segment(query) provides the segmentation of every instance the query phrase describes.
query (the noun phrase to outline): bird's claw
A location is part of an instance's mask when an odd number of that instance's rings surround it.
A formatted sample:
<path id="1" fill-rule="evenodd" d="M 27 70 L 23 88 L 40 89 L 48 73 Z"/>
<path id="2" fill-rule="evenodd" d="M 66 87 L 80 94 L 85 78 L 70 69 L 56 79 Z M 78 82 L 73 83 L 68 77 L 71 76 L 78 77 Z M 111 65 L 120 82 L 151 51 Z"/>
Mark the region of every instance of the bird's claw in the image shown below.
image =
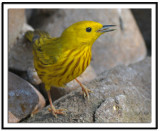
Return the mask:
<path id="1" fill-rule="evenodd" d="M 62 115 L 66 115 L 66 113 L 67 109 L 56 109 L 48 108 L 48 111 L 52 113 L 52 115 L 54 115 L 57 119 L 57 114 Z M 65 111 L 65 112 L 64 113 L 64 111 Z"/>
<path id="2" fill-rule="evenodd" d="M 93 93 L 94 92 L 89 89 L 85 87 L 82 88 L 82 89 L 84 96 L 85 99 L 87 96 L 88 101 L 89 99 L 89 93 Z"/>

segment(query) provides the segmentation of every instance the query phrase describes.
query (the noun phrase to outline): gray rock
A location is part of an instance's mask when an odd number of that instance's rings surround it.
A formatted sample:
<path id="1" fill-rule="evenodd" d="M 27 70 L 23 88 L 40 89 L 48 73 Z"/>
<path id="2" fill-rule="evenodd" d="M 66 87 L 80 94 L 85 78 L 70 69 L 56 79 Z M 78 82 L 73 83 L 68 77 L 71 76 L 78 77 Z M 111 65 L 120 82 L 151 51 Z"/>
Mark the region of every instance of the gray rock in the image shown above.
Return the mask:
<path id="1" fill-rule="evenodd" d="M 126 100 L 126 96 L 124 95 L 121 95 L 117 96 L 114 98 L 111 97 L 106 99 L 96 111 L 95 116 L 95 122 L 122 122 L 122 118 L 123 118 L 122 112 L 124 112 L 124 110 L 128 110 L 127 111 L 129 110 L 127 106 L 125 104 Z"/>
<path id="2" fill-rule="evenodd" d="M 34 67 L 31 67 L 27 69 L 27 74 L 29 82 L 33 84 L 34 85 L 38 85 L 42 83 L 42 82 L 37 73 Z"/>
<path id="3" fill-rule="evenodd" d="M 8 56 L 8 60 L 9 58 L 8 62 L 9 68 L 12 69 L 22 71 L 26 71 L 29 69 L 27 68 L 33 67 L 33 59 L 32 48 L 32 44 L 25 39 L 24 37 L 24 33 L 28 30 L 32 30 L 34 29 L 29 26 L 30 25 L 24 24 L 23 28 L 21 29 L 21 33 L 19 33 L 19 39 L 17 39 L 15 44 L 14 45 L 10 50 Z"/>
<path id="4" fill-rule="evenodd" d="M 146 58 L 146 59 L 138 63 L 133 64 L 128 66 L 121 65 L 114 68 L 108 71 L 106 71 L 100 74 L 97 79 L 85 84 L 85 85 L 94 92 L 90 94 L 90 100 L 85 100 L 80 89 L 79 89 L 68 94 L 55 101 L 54 104 L 56 108 L 65 108 L 68 110 L 66 116 L 59 115 L 57 119 L 50 113 L 48 111 L 49 105 L 43 109 L 33 117 L 27 119 L 22 122 L 33 123 L 57 123 L 68 122 L 72 123 L 76 122 L 86 122 L 84 123 L 91 122 L 151 122 L 151 58 Z"/>
<path id="5" fill-rule="evenodd" d="M 34 114 L 40 110 L 41 108 L 45 106 L 45 101 L 43 96 L 30 84 L 26 81 L 14 74 L 10 72 L 8 74 L 9 78 L 8 85 L 8 105 L 9 117 L 8 121 L 11 122 L 17 122 L 24 118 L 30 114 Z"/>
<path id="6" fill-rule="evenodd" d="M 117 9 L 62 9 L 58 10 L 54 10 L 54 14 L 49 17 L 44 17 L 40 20 L 35 17 L 31 20 L 39 22 L 40 21 L 41 21 L 38 27 L 37 25 L 36 28 L 43 30 L 47 32 L 52 36 L 56 37 L 60 36 L 64 29 L 76 22 L 81 21 L 88 20 L 95 21 L 99 22 L 103 24 L 112 24 L 117 25 L 116 29 L 118 29 L 116 31 L 107 33 L 103 35 L 99 38 L 96 41 L 93 46 L 92 53 L 93 58 L 91 63 L 97 74 L 98 74 L 117 65 L 121 64 L 125 64 L 127 65 L 141 60 L 145 58 L 146 54 L 146 50 L 145 43 L 130 10 L 126 9 L 119 10 Z"/>

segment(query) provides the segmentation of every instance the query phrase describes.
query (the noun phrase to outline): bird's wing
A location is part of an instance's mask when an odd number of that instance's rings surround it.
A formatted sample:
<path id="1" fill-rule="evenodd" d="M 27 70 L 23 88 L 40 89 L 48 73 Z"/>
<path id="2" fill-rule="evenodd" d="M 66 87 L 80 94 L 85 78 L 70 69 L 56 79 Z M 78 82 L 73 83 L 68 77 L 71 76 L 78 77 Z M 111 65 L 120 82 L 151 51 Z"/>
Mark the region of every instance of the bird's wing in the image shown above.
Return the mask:
<path id="1" fill-rule="evenodd" d="M 25 36 L 30 42 L 34 43 L 37 39 L 42 38 L 51 38 L 51 37 L 47 32 L 43 31 L 36 30 L 34 31 L 27 31 L 25 34 Z"/>
<path id="2" fill-rule="evenodd" d="M 61 51 L 60 44 L 57 38 L 39 37 L 41 38 L 36 39 L 34 42 L 33 47 L 33 51 L 35 58 L 39 60 L 42 64 L 49 65 L 56 63 L 61 54 Z"/>

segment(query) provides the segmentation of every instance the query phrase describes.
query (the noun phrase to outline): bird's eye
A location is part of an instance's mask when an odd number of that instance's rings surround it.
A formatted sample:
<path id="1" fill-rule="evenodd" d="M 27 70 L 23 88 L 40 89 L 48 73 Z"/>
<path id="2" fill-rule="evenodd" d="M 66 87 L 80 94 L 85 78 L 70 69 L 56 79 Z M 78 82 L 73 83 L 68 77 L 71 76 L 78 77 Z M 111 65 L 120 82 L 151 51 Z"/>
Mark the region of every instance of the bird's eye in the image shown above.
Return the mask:
<path id="1" fill-rule="evenodd" d="M 91 32 L 92 29 L 89 27 L 87 27 L 86 30 L 86 32 Z"/>

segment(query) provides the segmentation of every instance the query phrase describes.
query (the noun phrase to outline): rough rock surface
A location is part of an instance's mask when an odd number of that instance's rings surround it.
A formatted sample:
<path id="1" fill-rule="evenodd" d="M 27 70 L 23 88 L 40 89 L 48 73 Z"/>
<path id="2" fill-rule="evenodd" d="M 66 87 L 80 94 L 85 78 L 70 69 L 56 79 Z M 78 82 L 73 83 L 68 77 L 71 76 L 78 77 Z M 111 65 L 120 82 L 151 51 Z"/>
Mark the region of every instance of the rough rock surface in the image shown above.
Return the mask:
<path id="1" fill-rule="evenodd" d="M 30 114 L 34 114 L 40 110 L 41 108 L 45 106 L 45 101 L 43 96 L 30 84 L 26 81 L 22 79 L 16 75 L 10 72 L 8 74 L 9 78 L 8 85 L 8 106 L 9 116 L 8 121 L 11 122 L 17 122 L 24 118 Z"/>
<path id="2" fill-rule="evenodd" d="M 32 48 L 32 44 L 25 39 L 24 37 L 24 33 L 28 30 L 33 30 L 33 28 L 26 24 L 25 23 L 21 29 L 21 33 L 19 33 L 19 39 L 17 39 L 15 44 L 14 45 L 10 50 L 8 58 L 9 59 L 8 63 L 9 67 L 10 68 L 15 70 L 26 71 L 29 69 L 27 68 L 33 67 L 33 59 Z"/>
<path id="3" fill-rule="evenodd" d="M 53 103 L 56 108 L 65 108 L 68 110 L 66 116 L 59 115 L 57 119 L 48 112 L 49 105 L 43 109 L 33 117 L 27 119 L 22 122 L 35 123 L 50 123 L 73 122 L 71 123 L 78 122 L 86 122 L 84 123 L 91 122 L 151 122 L 151 58 L 147 58 L 140 62 L 127 66 L 118 66 L 108 71 L 106 71 L 99 75 L 97 79 L 85 84 L 85 85 L 94 92 L 90 94 L 90 100 L 85 100 L 80 89 L 72 92 L 57 100 Z"/>
<path id="4" fill-rule="evenodd" d="M 110 24 L 117 25 L 116 29 L 118 29 L 116 31 L 107 33 L 103 35 L 99 38 L 96 41 L 93 46 L 93 58 L 91 63 L 94 69 L 96 69 L 96 73 L 98 74 L 102 72 L 107 69 L 109 69 L 117 65 L 121 64 L 125 64 L 127 65 L 141 60 L 145 58 L 146 54 L 146 50 L 144 41 L 135 21 L 131 12 L 127 9 L 117 10 L 119 9 L 61 9 L 59 10 L 54 10 L 54 11 L 53 15 L 48 16 L 44 16 L 39 19 L 35 16 L 30 20 L 34 23 L 40 23 L 35 25 L 35 29 L 36 28 L 49 32 L 52 36 L 56 37 L 60 36 L 64 29 L 75 22 L 87 20 L 95 21 L 99 22 L 103 24 Z"/>
<path id="5" fill-rule="evenodd" d="M 27 74 L 28 78 L 27 76 L 29 82 L 33 84 L 34 85 L 38 85 L 42 83 L 42 82 L 37 73 L 34 67 L 31 67 L 27 69 Z M 33 60 L 32 59 L 32 61 L 33 61 Z"/>

